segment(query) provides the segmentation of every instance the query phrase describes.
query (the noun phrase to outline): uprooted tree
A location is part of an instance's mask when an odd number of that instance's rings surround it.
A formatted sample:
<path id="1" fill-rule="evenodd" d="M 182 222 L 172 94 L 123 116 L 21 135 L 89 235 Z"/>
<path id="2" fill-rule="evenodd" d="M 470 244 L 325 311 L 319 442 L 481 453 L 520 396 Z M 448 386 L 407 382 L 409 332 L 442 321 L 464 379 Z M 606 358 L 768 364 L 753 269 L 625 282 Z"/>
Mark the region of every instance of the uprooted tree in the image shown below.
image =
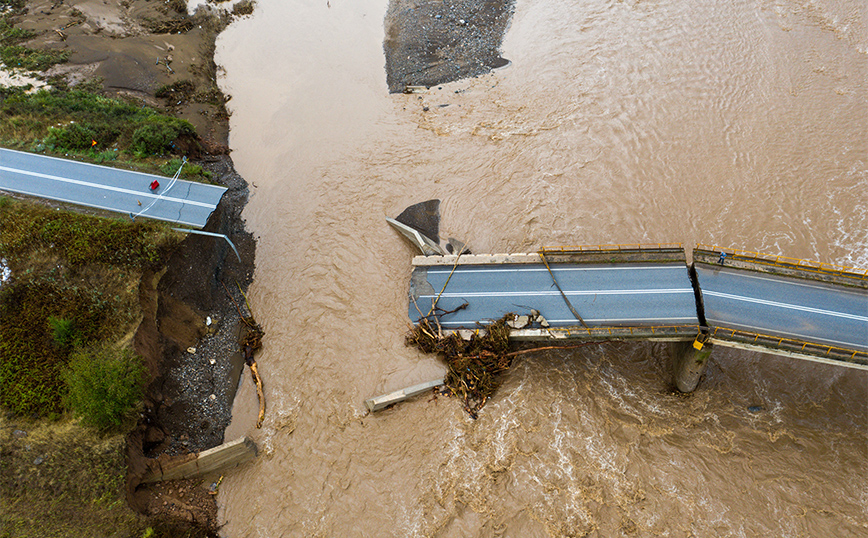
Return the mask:
<path id="1" fill-rule="evenodd" d="M 256 428 L 261 428 L 264 419 L 265 409 L 265 399 L 262 381 L 254 355 L 262 346 L 262 339 L 264 335 L 264 331 L 255 319 L 246 296 L 237 283 L 239 291 L 243 298 L 248 311 L 251 312 L 251 316 L 244 316 L 239 305 L 232 296 L 225 284 L 223 283 L 226 293 L 235 305 L 244 327 L 239 335 L 239 343 L 244 360 L 249 367 L 256 386 L 259 405 L 259 413 L 256 425 Z"/>

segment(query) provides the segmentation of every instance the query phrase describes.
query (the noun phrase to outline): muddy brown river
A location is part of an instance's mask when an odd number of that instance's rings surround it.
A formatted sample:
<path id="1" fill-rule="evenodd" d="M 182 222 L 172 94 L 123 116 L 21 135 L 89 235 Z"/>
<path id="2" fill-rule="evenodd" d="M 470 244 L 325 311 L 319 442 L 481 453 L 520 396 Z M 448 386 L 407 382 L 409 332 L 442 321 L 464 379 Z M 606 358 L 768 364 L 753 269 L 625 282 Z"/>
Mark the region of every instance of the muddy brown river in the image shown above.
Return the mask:
<path id="1" fill-rule="evenodd" d="M 445 84 L 421 95 L 388 94 L 383 51 L 385 0 L 258 0 L 254 16 L 235 22 L 219 39 L 217 60 L 232 114 L 230 142 L 237 170 L 253 185 L 244 217 L 258 240 L 255 278 L 249 298 L 268 335 L 258 359 L 269 406 L 262 430 L 255 429 L 257 402 L 252 380 L 245 374 L 226 439 L 250 434 L 262 449 L 259 459 L 225 477 L 218 499 L 226 538 L 298 536 L 443 537 L 488 536 L 718 536 L 843 537 L 868 536 L 868 372 L 722 348 L 715 350 L 706 377 L 691 397 L 670 393 L 671 356 L 665 344 L 613 343 L 571 351 L 523 355 L 475 422 L 452 399 L 423 397 L 368 416 L 363 399 L 442 376 L 444 368 L 437 359 L 403 346 L 413 249 L 384 222 L 413 202 L 441 198 L 441 236 L 463 239 L 475 253 L 531 252 L 543 246 L 651 242 L 709 243 L 862 267 L 868 265 L 868 17 L 863 0 L 595 1 L 519 0 L 502 48 L 512 65 L 481 77 Z"/>

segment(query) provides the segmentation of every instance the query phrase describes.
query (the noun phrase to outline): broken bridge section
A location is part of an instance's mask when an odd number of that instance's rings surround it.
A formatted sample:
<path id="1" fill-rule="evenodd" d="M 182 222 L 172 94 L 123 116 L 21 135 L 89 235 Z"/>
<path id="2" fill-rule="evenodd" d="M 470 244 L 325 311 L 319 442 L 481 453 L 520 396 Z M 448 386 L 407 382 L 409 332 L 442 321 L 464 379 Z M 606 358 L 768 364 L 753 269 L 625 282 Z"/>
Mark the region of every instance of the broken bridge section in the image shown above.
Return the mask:
<path id="1" fill-rule="evenodd" d="M 167 221 L 203 229 L 227 189 L 223 187 L 170 178 L 6 149 L 0 149 L 0 190 L 131 215 Z M 155 179 L 161 186 L 153 191 L 149 187 Z"/>
<path id="2" fill-rule="evenodd" d="M 693 342 L 684 352 L 703 367 L 705 359 L 694 359 L 701 353 L 708 354 L 712 344 L 868 370 L 868 271 L 731 249 L 699 246 L 693 252 L 694 262 L 688 266 L 684 249 L 678 244 L 548 248 L 534 254 L 423 256 L 414 257 L 408 314 L 415 323 L 434 311 L 443 330 L 456 330 L 465 337 L 509 313 L 531 315 L 512 331 L 510 338 L 520 340 L 578 339 L 587 341 L 640 339 L 647 340 Z M 695 385 L 703 369 L 699 368 L 686 386 Z"/>
<path id="3" fill-rule="evenodd" d="M 774 256 L 728 248 L 700 246 L 693 251 L 695 272 L 711 340 L 714 344 L 860 368 L 868 369 L 868 271 L 779 256 Z"/>
<path id="4" fill-rule="evenodd" d="M 415 257 L 410 289 L 409 317 L 415 322 L 429 313 L 435 300 L 440 325 L 446 330 L 475 331 L 508 313 L 527 314 L 534 310 L 542 317 L 512 331 L 512 339 L 533 340 L 572 338 L 588 340 L 647 339 L 671 341 L 693 341 L 700 331 L 694 292 L 683 248 L 678 244 L 648 246 L 626 245 L 548 249 L 539 254 L 421 256 Z"/>

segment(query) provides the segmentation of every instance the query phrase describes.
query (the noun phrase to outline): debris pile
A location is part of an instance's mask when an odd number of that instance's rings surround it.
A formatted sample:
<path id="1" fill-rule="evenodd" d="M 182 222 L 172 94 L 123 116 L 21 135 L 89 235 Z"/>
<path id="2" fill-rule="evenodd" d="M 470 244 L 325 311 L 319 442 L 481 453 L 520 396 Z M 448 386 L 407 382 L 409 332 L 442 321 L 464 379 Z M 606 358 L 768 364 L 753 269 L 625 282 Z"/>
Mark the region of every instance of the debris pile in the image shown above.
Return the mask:
<path id="1" fill-rule="evenodd" d="M 239 291 L 244 299 L 245 305 L 251 314 L 250 316 L 244 316 L 238 304 L 232 296 L 224 282 L 223 285 L 229 297 L 235 305 L 239 315 L 244 325 L 242 331 L 239 335 L 239 342 L 245 363 L 249 366 L 256 386 L 259 403 L 259 413 L 256 428 L 261 428 L 265 412 L 265 400 L 262 380 L 254 356 L 255 352 L 259 350 L 262 346 L 261 340 L 264 335 L 264 331 L 254 318 L 247 297 L 236 282 Z"/>
<path id="2" fill-rule="evenodd" d="M 477 419 L 478 413 L 500 384 L 500 374 L 509 369 L 515 353 L 509 353 L 510 322 L 515 319 L 515 315 L 511 313 L 489 325 L 484 330 L 473 334 L 469 340 L 465 340 L 455 332 L 444 334 L 436 318 L 431 322 L 427 317 L 422 319 L 411 329 L 406 338 L 406 345 L 416 347 L 426 353 L 439 353 L 449 367 L 444 382 L 453 394 L 463 400 L 465 410 L 472 418 Z"/>

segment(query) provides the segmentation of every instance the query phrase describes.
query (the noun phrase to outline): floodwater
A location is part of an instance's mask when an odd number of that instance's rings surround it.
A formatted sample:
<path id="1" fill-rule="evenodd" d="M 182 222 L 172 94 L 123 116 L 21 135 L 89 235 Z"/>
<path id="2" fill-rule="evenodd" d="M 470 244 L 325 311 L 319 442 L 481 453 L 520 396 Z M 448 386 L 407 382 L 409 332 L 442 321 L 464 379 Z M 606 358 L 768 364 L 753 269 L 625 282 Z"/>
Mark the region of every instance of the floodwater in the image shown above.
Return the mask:
<path id="1" fill-rule="evenodd" d="M 254 16 L 234 23 L 219 39 L 217 60 L 232 114 L 230 142 L 237 170 L 253 185 L 244 217 L 258 240 L 255 280 L 249 298 L 268 335 L 258 359 L 269 406 L 262 430 L 256 430 L 257 399 L 250 376 L 245 374 L 226 439 L 249 434 L 263 450 L 258 460 L 225 477 L 218 499 L 225 537 L 334 536 L 866 536 L 868 527 L 868 372 L 725 349 L 715 350 L 707 375 L 695 394 L 683 398 L 669 393 L 671 358 L 666 345 L 614 343 L 568 352 L 523 355 L 477 421 L 470 420 L 455 400 L 422 398 L 367 416 L 363 399 L 441 376 L 439 360 L 403 346 L 412 248 L 383 221 L 416 201 L 442 198 L 441 236 L 463 239 L 475 253 L 524 252 L 552 245 L 655 242 L 709 243 L 864 267 L 868 264 L 868 18 L 862 0 L 596 1 L 519 0 L 502 50 L 512 66 L 478 78 L 450 83 L 421 96 L 387 94 L 382 43 L 386 0 L 258 0 Z"/>

